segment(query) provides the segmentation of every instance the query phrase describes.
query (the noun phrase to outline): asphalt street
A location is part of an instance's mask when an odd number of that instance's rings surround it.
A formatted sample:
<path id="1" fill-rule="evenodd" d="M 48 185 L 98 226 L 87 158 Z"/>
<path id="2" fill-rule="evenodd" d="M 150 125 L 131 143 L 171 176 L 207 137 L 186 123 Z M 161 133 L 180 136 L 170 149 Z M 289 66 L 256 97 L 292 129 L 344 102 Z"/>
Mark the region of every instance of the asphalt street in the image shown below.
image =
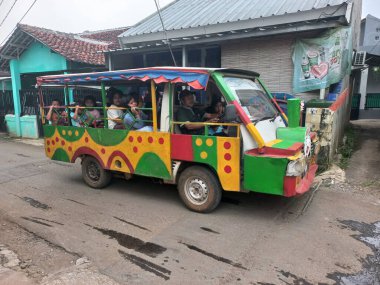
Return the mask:
<path id="1" fill-rule="evenodd" d="M 376 253 L 380 243 L 370 241 L 379 240 L 380 226 L 380 200 L 375 196 L 356 195 L 347 189 L 321 186 L 315 191 L 316 187 L 306 195 L 291 199 L 267 195 L 236 193 L 226 193 L 219 208 L 209 214 L 200 214 L 189 211 L 182 205 L 175 186 L 158 184 L 146 178 L 137 178 L 127 181 L 115 178 L 109 187 L 103 190 L 95 190 L 88 187 L 82 182 L 80 163 L 68 164 L 51 161 L 45 158 L 43 147 L 23 143 L 1 136 L 0 144 L 0 243 L 17 253 L 21 263 L 28 264 L 15 269 L 37 284 L 60 271 L 68 272 L 80 257 L 87 258 L 96 272 L 119 284 L 225 284 L 351 284 L 346 282 L 379 282 L 379 268 L 376 264 Z"/>

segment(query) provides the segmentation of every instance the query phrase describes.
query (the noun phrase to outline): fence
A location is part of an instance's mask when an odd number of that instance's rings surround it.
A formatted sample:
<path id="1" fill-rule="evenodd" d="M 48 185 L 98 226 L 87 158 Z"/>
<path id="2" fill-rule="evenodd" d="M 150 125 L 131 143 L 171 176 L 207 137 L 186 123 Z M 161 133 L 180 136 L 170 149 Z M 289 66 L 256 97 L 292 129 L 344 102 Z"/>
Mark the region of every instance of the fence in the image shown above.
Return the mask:
<path id="1" fill-rule="evenodd" d="M 6 130 L 5 119 L 5 115 L 8 114 L 14 114 L 14 110 L 13 99 L 12 91 L 0 91 L 0 130 L 1 132 L 5 132 Z"/>
<path id="2" fill-rule="evenodd" d="M 357 120 L 359 119 L 359 115 L 360 109 L 359 111 L 360 105 L 361 94 L 354 94 L 352 98 L 351 111 L 350 116 L 350 120 Z"/>
<path id="3" fill-rule="evenodd" d="M 43 133 L 43 130 L 41 121 L 41 117 L 39 105 L 40 105 L 38 91 L 37 89 L 23 89 L 18 93 L 20 94 L 21 112 L 21 116 L 26 115 L 36 115 L 38 120 L 38 125 L 39 133 L 42 137 Z M 5 114 L 14 114 L 14 110 L 13 99 L 12 91 L 0 91 L 0 131 L 6 131 L 5 118 Z M 42 94 L 45 107 L 46 106 L 50 106 L 54 99 L 58 99 L 62 104 L 65 102 L 64 89 L 55 87 L 56 88 L 51 87 L 49 88 L 42 88 Z M 85 89 L 81 88 L 74 90 L 74 101 L 77 102 L 83 100 L 85 96 L 93 96 L 97 101 L 101 101 L 101 91 L 96 89 Z"/>
<path id="4" fill-rule="evenodd" d="M 368 109 L 376 108 L 380 108 L 380 93 L 367 93 L 366 97 L 365 108 Z"/>

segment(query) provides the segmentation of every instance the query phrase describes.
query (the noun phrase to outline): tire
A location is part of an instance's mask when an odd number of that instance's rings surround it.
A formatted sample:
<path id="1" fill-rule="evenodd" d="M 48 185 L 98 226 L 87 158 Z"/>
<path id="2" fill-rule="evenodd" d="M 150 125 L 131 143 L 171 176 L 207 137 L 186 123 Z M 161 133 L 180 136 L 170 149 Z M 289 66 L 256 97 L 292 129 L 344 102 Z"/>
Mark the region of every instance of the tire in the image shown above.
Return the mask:
<path id="1" fill-rule="evenodd" d="M 179 194 L 182 200 L 186 207 L 193 211 L 201 213 L 208 213 L 214 210 L 219 204 L 221 200 L 222 196 L 222 189 L 220 184 L 217 178 L 213 172 L 208 169 L 204 167 L 198 166 L 192 166 L 185 169 L 180 175 L 178 182 L 178 188 Z"/>
<path id="2" fill-rule="evenodd" d="M 112 176 L 112 174 L 108 171 L 103 169 L 103 168 L 96 158 L 90 156 L 86 156 L 82 161 L 82 176 L 85 183 L 89 186 L 96 189 L 100 189 L 106 187 L 110 183 Z"/>

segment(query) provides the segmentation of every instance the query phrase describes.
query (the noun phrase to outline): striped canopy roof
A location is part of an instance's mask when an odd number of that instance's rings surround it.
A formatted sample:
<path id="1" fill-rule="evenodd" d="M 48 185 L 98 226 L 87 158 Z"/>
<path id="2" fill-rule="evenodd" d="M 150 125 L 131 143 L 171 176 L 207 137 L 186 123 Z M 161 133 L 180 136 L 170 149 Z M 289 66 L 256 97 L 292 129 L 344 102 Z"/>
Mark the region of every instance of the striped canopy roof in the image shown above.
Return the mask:
<path id="1" fill-rule="evenodd" d="M 139 80 L 142 81 L 154 80 L 156 84 L 169 82 L 174 83 L 185 83 L 195 89 L 206 89 L 209 77 L 210 70 L 204 69 L 181 68 L 159 67 L 154 68 L 149 68 L 125 70 L 101 72 L 92 73 L 43 76 L 37 78 L 37 82 L 38 86 L 45 85 L 91 85 L 93 84 L 98 85 L 102 82 Z"/>

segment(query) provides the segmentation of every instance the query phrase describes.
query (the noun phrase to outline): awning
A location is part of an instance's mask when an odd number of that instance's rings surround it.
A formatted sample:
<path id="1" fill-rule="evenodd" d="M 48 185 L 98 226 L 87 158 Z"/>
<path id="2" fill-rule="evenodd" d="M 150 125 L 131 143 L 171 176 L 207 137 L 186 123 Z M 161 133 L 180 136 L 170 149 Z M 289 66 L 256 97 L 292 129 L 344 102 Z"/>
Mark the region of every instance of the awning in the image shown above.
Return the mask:
<path id="1" fill-rule="evenodd" d="M 114 71 L 79 74 L 70 74 L 46 76 L 37 77 L 37 85 L 41 86 L 42 85 L 85 85 L 91 83 L 99 84 L 102 82 L 139 80 L 144 81 L 153 80 L 156 84 L 169 82 L 172 83 L 184 83 L 195 89 L 206 89 L 209 77 L 209 71 L 205 69 L 177 68 L 145 68 L 143 69 L 138 69 Z"/>

